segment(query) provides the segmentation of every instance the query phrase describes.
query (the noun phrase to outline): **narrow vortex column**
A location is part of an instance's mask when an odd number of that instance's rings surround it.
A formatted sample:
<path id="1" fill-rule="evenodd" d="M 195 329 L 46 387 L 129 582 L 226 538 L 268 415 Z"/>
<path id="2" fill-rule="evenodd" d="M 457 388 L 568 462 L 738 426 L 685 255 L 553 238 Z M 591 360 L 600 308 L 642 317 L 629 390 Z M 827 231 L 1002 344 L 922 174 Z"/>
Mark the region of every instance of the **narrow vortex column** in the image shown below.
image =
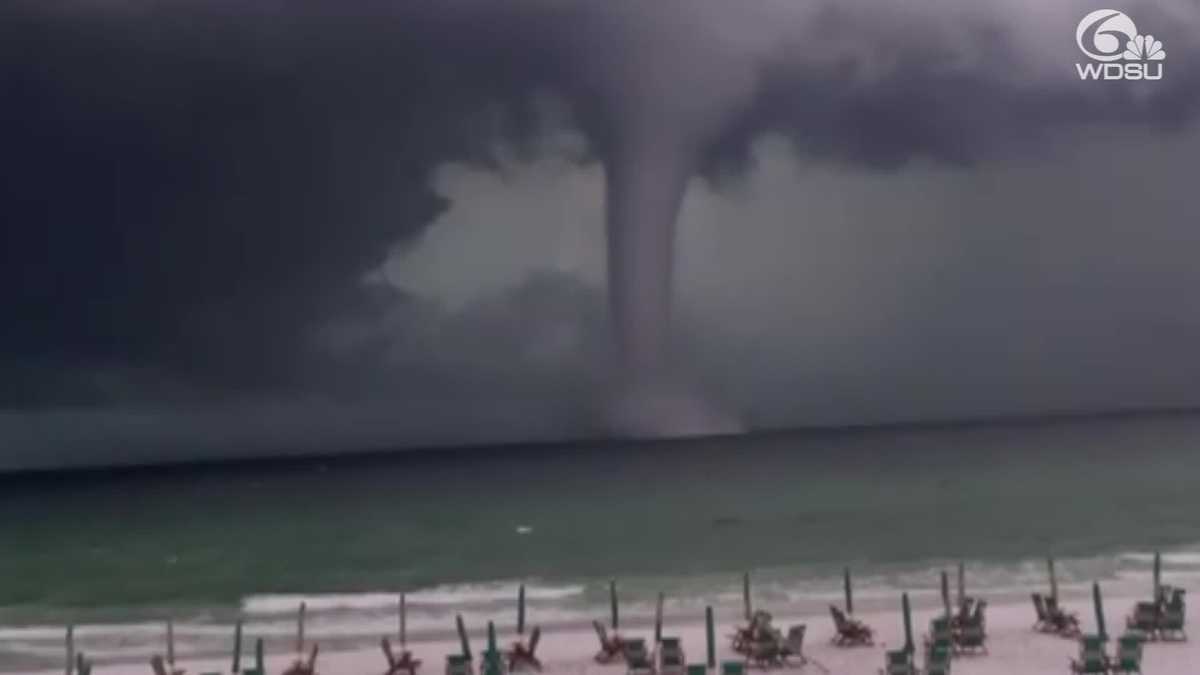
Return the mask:
<path id="1" fill-rule="evenodd" d="M 692 154 L 678 142 L 650 132 L 628 134 L 616 145 L 606 165 L 609 303 L 615 340 L 624 371 L 622 377 L 634 381 L 651 381 L 663 376 L 669 365 L 669 350 L 676 221 L 691 169 Z"/>

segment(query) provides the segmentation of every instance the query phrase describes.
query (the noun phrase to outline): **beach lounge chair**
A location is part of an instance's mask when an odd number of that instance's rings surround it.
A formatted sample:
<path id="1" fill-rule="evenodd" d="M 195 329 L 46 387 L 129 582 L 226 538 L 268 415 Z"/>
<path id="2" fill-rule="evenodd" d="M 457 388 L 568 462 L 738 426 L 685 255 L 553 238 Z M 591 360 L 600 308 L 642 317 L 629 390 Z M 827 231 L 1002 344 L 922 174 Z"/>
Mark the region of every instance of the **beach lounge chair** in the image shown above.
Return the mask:
<path id="1" fill-rule="evenodd" d="M 1154 602 L 1139 602 L 1135 604 L 1132 614 L 1126 617 L 1126 625 L 1128 629 L 1140 632 L 1149 640 L 1156 640 L 1159 620 L 1159 605 Z"/>
<path id="2" fill-rule="evenodd" d="M 536 649 L 540 640 L 540 627 L 534 627 L 531 633 L 528 645 L 521 642 L 515 642 L 507 653 L 508 667 L 510 672 L 528 667 L 540 672 L 543 666 L 536 655 Z"/>
<path id="3" fill-rule="evenodd" d="M 911 653 L 907 650 L 901 649 L 902 650 L 889 651 L 886 653 L 885 668 L 880 670 L 880 675 L 916 675 L 917 671 L 912 659 Z"/>
<path id="4" fill-rule="evenodd" d="M 619 635 L 608 636 L 603 624 L 594 620 L 593 625 L 600 643 L 600 650 L 594 657 L 598 663 L 610 663 L 618 659 L 623 657 L 623 642 Z"/>
<path id="5" fill-rule="evenodd" d="M 381 639 L 381 647 L 388 665 L 388 669 L 384 675 L 416 675 L 417 670 L 421 664 L 421 660 L 413 658 L 412 653 L 407 650 L 402 650 L 398 658 L 394 653 L 390 641 L 386 638 Z"/>
<path id="6" fill-rule="evenodd" d="M 1172 589 L 1170 597 L 1159 616 L 1157 627 L 1158 634 L 1164 640 L 1186 640 L 1187 638 L 1184 628 L 1185 616 L 1184 589 Z"/>
<path id="7" fill-rule="evenodd" d="M 791 626 L 781 646 L 780 653 L 780 658 L 783 664 L 791 666 L 794 659 L 795 665 L 804 666 L 808 661 L 803 652 L 803 644 L 806 631 L 806 624 L 800 624 Z"/>
<path id="8" fill-rule="evenodd" d="M 1034 607 L 1036 615 L 1036 620 L 1033 626 L 1033 630 L 1038 632 L 1053 633 L 1057 631 L 1046 608 L 1044 597 L 1039 593 L 1032 593 L 1031 597 Z"/>
<path id="9" fill-rule="evenodd" d="M 151 657 L 150 664 L 154 675 L 185 675 L 185 670 L 181 668 L 169 668 L 161 655 L 156 654 Z"/>
<path id="10" fill-rule="evenodd" d="M 721 675 L 745 675 L 745 664 L 741 661 L 723 661 L 721 664 Z"/>
<path id="11" fill-rule="evenodd" d="M 623 647 L 623 655 L 626 662 L 628 675 L 654 675 L 654 666 L 644 640 L 640 638 L 624 640 Z"/>
<path id="12" fill-rule="evenodd" d="M 1070 659 L 1070 669 L 1073 674 L 1104 674 L 1108 672 L 1109 666 L 1108 659 L 1104 651 L 1102 638 L 1096 635 L 1085 635 L 1080 640 L 1080 654 L 1078 659 Z"/>
<path id="13" fill-rule="evenodd" d="M 949 646 L 941 645 L 934 645 L 926 652 L 926 663 L 924 671 L 925 675 L 949 675 L 951 667 L 951 650 Z"/>
<path id="14" fill-rule="evenodd" d="M 938 617 L 930 620 L 930 632 L 925 638 L 925 644 L 927 650 L 937 647 L 943 647 L 947 649 L 952 648 L 954 635 L 950 623 L 950 619 L 942 617 Z"/>
<path id="15" fill-rule="evenodd" d="M 835 626 L 836 632 L 831 641 L 834 645 L 844 647 L 852 646 L 873 645 L 873 631 L 867 626 L 861 622 L 847 617 L 838 607 L 830 604 L 830 610 Z"/>
<path id="16" fill-rule="evenodd" d="M 767 633 L 759 633 L 756 640 L 749 644 L 749 649 L 746 655 L 747 662 L 765 669 L 781 665 L 783 661 L 783 638 L 779 631 L 773 630 Z"/>
<path id="17" fill-rule="evenodd" d="M 318 645 L 314 644 L 311 649 L 307 660 L 297 659 L 282 675 L 316 675 L 315 665 L 319 649 Z"/>
<path id="18" fill-rule="evenodd" d="M 686 658 L 678 637 L 663 637 L 657 650 L 657 670 L 660 675 L 686 675 Z"/>
<path id="19" fill-rule="evenodd" d="M 470 658 L 463 654 L 451 654 L 446 656 L 446 660 L 445 675 L 474 675 L 474 670 L 472 662 Z"/>
<path id="20" fill-rule="evenodd" d="M 971 616 L 961 624 L 953 634 L 953 646 L 955 651 L 960 654 L 981 652 L 985 654 L 989 653 L 986 644 L 987 637 L 986 632 L 985 611 L 987 603 L 984 599 L 976 602 Z"/>
<path id="21" fill-rule="evenodd" d="M 688 664 L 686 671 L 686 675 L 709 675 L 708 672 L 707 664 Z"/>
<path id="22" fill-rule="evenodd" d="M 1119 638 L 1116 655 L 1110 664 L 1111 673 L 1126 675 L 1134 673 L 1142 673 L 1140 668 L 1143 646 L 1143 639 L 1141 635 L 1134 633 L 1127 633 Z"/>

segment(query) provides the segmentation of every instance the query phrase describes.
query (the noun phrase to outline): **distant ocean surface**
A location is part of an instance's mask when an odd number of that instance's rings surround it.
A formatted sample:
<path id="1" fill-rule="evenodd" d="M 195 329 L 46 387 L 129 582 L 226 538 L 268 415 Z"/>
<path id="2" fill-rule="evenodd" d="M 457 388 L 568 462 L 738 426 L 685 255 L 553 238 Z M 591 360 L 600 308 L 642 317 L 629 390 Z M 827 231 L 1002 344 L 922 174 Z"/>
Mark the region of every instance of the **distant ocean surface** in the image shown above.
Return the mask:
<path id="1" fill-rule="evenodd" d="M 840 598 L 842 565 L 853 566 L 860 605 L 891 603 L 901 589 L 933 603 L 940 570 L 965 560 L 970 593 L 1018 599 L 1046 585 L 1045 555 L 1056 555 L 1063 587 L 1081 590 L 1095 578 L 1114 591 L 1148 592 L 1151 551 L 1165 550 L 1167 582 L 1200 589 L 1200 418 L 1173 416 L 1024 425 L 802 433 L 631 446 L 513 449 L 132 471 L 11 476 L 0 479 L 0 672 L 61 665 L 64 625 L 76 623 L 78 643 L 98 662 L 140 660 L 163 650 L 163 619 L 173 616 L 179 656 L 227 653 L 233 619 L 245 618 L 248 638 L 265 637 L 271 650 L 288 648 L 300 600 L 309 606 L 309 636 L 335 648 L 371 644 L 396 631 L 397 593 L 409 593 L 409 638 L 448 635 L 459 611 L 470 626 L 514 623 L 517 583 L 527 583 L 531 623 L 568 626 L 607 616 L 607 580 L 618 579 L 623 615 L 635 623 L 650 616 L 657 591 L 667 593 L 667 617 L 700 618 L 707 603 L 736 614 L 742 571 L 752 571 L 756 601 L 775 610 L 817 611 Z"/>

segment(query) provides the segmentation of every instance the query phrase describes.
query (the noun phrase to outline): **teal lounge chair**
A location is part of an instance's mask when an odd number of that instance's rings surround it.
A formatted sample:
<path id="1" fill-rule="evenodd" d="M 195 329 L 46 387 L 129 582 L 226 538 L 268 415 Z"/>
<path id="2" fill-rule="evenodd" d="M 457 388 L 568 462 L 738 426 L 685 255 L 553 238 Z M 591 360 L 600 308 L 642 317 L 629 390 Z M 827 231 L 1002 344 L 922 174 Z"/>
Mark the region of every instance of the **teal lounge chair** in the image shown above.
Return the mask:
<path id="1" fill-rule="evenodd" d="M 917 672 L 910 652 L 906 650 L 902 649 L 900 650 L 890 651 L 886 652 L 885 668 L 880 671 L 881 675 L 916 675 Z"/>
<path id="2" fill-rule="evenodd" d="M 466 656 L 462 654 L 451 654 L 446 656 L 446 660 L 445 675 L 473 675 L 474 671 L 472 661 Z"/>
<path id="3" fill-rule="evenodd" d="M 1183 597 L 1185 591 L 1181 589 L 1173 589 L 1170 599 L 1166 604 L 1159 618 L 1157 626 L 1159 636 L 1164 640 L 1186 640 L 1187 638 L 1184 627 L 1186 613 Z"/>
<path id="4" fill-rule="evenodd" d="M 663 637 L 657 650 L 658 672 L 662 675 L 686 675 L 686 659 L 679 638 L 675 637 Z"/>
<path id="5" fill-rule="evenodd" d="M 1135 630 L 1144 634 L 1148 639 L 1153 640 L 1157 638 L 1159 619 L 1159 605 L 1154 602 L 1137 602 L 1133 611 L 1126 619 L 1127 630 Z"/>
<path id="6" fill-rule="evenodd" d="M 1109 667 L 1108 659 L 1103 649 L 1103 640 L 1098 635 L 1085 635 L 1080 640 L 1080 658 L 1070 660 L 1070 668 L 1072 673 L 1081 674 L 1107 674 Z"/>
<path id="7" fill-rule="evenodd" d="M 706 664 L 689 664 L 686 671 L 687 675 L 708 675 L 708 669 Z"/>
<path id="8" fill-rule="evenodd" d="M 927 653 L 925 671 L 925 675 L 949 675 L 951 666 L 951 649 L 947 646 L 933 646 Z"/>
<path id="9" fill-rule="evenodd" d="M 640 638 L 625 640 L 623 644 L 623 653 L 627 666 L 628 675 L 654 675 L 654 666 L 644 640 Z"/>
<path id="10" fill-rule="evenodd" d="M 721 675 L 745 675 L 745 664 L 741 661 L 723 661 L 721 664 Z"/>
<path id="11" fill-rule="evenodd" d="M 1143 638 L 1138 634 L 1127 633 L 1119 638 L 1116 656 L 1111 663 L 1111 673 L 1126 675 L 1136 673 L 1140 675 L 1143 646 Z"/>

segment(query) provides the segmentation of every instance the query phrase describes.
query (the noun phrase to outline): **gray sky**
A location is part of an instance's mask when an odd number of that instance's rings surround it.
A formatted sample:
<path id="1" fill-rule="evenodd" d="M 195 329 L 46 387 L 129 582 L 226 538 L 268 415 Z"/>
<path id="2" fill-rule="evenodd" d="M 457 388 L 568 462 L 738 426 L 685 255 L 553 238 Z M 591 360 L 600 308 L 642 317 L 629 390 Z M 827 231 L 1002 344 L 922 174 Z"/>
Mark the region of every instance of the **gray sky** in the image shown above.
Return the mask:
<path id="1" fill-rule="evenodd" d="M 604 291 L 604 157 L 612 139 L 647 115 L 695 141 L 702 155 L 678 219 L 674 343 L 687 379 L 754 428 L 1199 404 L 1195 294 L 1200 279 L 1193 197 L 1200 136 L 1199 8 L 1186 1 L 1137 2 L 1125 11 L 1166 45 L 1162 82 L 1079 82 L 1075 24 L 1094 7 L 1079 2 L 913 3 L 901 9 L 866 0 L 835 4 L 774 2 L 661 4 L 572 2 L 444 3 L 440 6 L 304 2 L 247 9 L 238 3 L 130 2 L 15 3 L 0 28 L 0 78 L 9 83 L 0 116 L 4 169 L 0 294 L 7 313 L 0 348 L 0 468 L 421 445 L 605 436 L 612 352 Z"/>

